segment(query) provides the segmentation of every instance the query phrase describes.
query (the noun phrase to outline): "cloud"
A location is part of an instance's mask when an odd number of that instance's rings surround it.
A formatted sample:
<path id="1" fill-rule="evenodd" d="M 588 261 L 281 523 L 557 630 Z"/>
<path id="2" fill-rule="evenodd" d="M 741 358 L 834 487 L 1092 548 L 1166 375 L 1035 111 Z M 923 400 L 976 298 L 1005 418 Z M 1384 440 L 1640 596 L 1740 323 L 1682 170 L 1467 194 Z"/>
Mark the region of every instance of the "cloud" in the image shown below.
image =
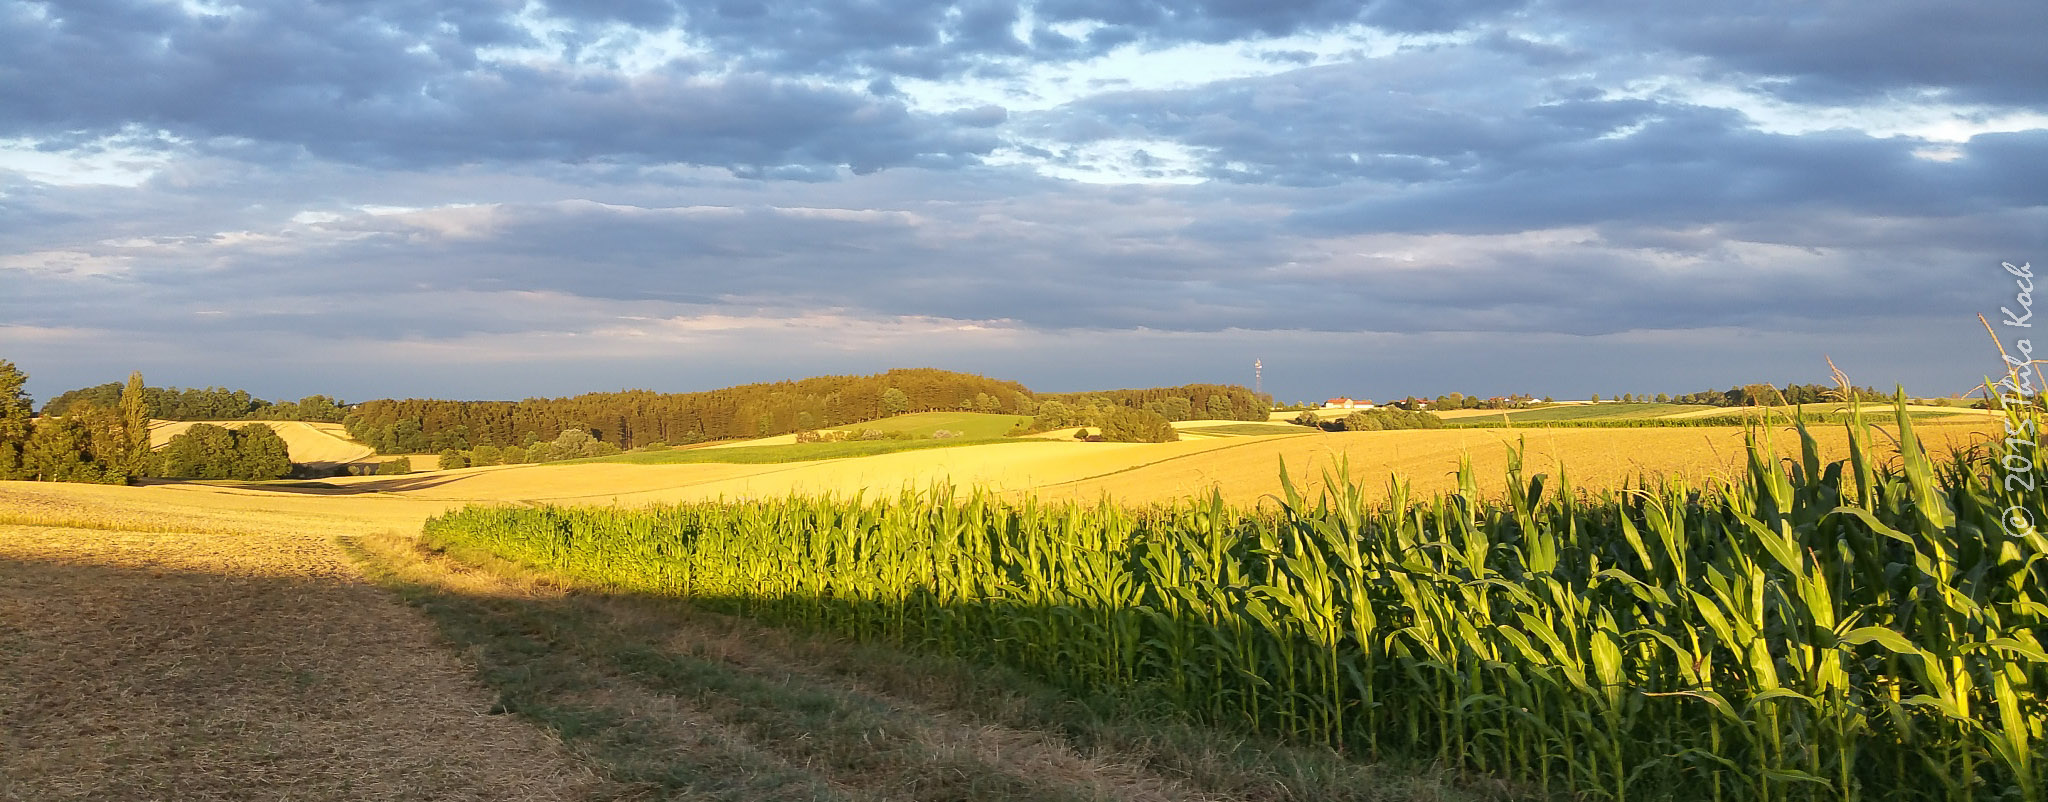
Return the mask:
<path id="1" fill-rule="evenodd" d="M 1661 9 L 1596 2 L 1336 3 L 858 0 L 652 0 L 254 5 L 110 1 L 0 7 L 0 351 L 35 357 L 37 381 L 117 379 L 132 366 L 172 371 L 164 380 L 205 385 L 294 375 L 292 392 L 507 395 L 570 392 L 686 373 L 697 386 L 924 363 L 976 369 L 1054 389 L 1243 378 L 1239 363 L 1265 356 L 1283 393 L 1676 391 L 1757 379 L 1815 380 L 1819 352 L 1858 361 L 1857 380 L 1959 383 L 1984 371 L 1953 355 L 1977 347 L 1973 316 L 2008 291 L 1988 268 L 2041 248 L 2048 155 L 2039 52 L 2025 47 L 2023 5 L 1923 12 L 1909 5 Z M 1395 386 L 1322 387 L 1351 370 Z M 1631 374 L 1657 383 L 1568 386 Z"/>
<path id="2" fill-rule="evenodd" d="M 14 5 L 0 19 L 0 74 L 17 76 L 0 86 L 1 136 L 24 137 L 60 148 L 123 132 L 157 132 L 207 148 L 250 142 L 295 146 L 319 158 L 386 167 L 425 167 L 497 161 L 578 161 L 596 159 L 719 166 L 750 174 L 828 175 L 835 166 L 862 173 L 894 166 L 967 164 L 994 147 L 993 138 L 861 92 L 781 75 L 680 60 L 634 76 L 551 61 L 533 62 L 484 60 L 477 48 L 529 39 L 489 4 L 448 6 L 431 15 L 375 5 L 355 11 L 313 4 L 242 8 L 227 16 L 186 16 L 158 3 L 114 7 Z"/>

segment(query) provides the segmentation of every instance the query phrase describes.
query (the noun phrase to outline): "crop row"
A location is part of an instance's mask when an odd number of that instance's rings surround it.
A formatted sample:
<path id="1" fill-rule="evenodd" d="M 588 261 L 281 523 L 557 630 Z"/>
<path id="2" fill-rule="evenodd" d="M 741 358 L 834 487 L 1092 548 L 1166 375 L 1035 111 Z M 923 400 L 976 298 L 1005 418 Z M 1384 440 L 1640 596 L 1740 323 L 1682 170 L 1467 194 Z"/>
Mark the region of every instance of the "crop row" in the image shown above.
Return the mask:
<path id="1" fill-rule="evenodd" d="M 1481 498 L 1468 466 L 1455 493 L 1419 499 L 1397 478 L 1379 502 L 1340 473 L 1311 498 L 1286 480 L 1284 497 L 1260 509 L 1229 508 L 1218 497 L 1140 511 L 1105 505 L 1014 503 L 942 490 L 882 499 L 799 498 L 630 509 L 468 507 L 428 522 L 427 543 L 456 552 L 480 550 L 613 590 L 673 596 L 776 622 L 1022 668 L 1085 693 L 1126 693 L 1206 721 L 1372 755 L 1436 761 L 1521 782 L 1536 793 L 1617 799 L 2041 800 L 2048 781 L 2048 653 L 2048 541 L 2007 519 L 2048 520 L 2040 485 L 2048 475 L 2019 438 L 1981 453 L 1929 459 L 1902 414 L 1896 456 L 1882 460 L 1863 424 L 1851 423 L 1849 459 L 1825 464 L 1802 426 L 1803 458 L 1782 462 L 1753 434 L 1746 482 L 1703 488 L 1648 478 L 1633 490 L 1575 493 L 1563 477 L 1528 476 L 1513 459 L 1505 498 Z M 2033 432 L 2040 419 L 2013 413 L 2016 432 Z"/>

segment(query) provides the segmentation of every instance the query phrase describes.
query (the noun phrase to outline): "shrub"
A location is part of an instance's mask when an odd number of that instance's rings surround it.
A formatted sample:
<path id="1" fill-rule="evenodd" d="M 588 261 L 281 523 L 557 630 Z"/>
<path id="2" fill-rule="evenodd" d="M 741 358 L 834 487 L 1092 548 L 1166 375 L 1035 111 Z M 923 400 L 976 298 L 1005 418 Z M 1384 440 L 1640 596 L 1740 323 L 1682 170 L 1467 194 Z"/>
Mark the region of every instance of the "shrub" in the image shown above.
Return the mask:
<path id="1" fill-rule="evenodd" d="M 407 457 L 400 457 L 395 459 L 381 463 L 375 470 L 375 475 L 383 476 L 400 475 L 412 472 L 411 460 Z"/>
<path id="2" fill-rule="evenodd" d="M 1393 409 L 1378 409 L 1355 412 L 1344 418 L 1341 423 L 1342 431 L 1365 431 L 1443 428 L 1444 421 L 1435 415 L 1424 412 Z"/>
<path id="3" fill-rule="evenodd" d="M 961 432 L 945 429 L 937 429 L 931 435 L 931 439 L 952 439 L 962 436 Z"/>
<path id="4" fill-rule="evenodd" d="M 1117 408 L 1108 414 L 1102 425 L 1102 436 L 1104 440 L 1115 442 L 1169 442 L 1178 440 L 1178 434 L 1165 417 L 1157 412 L 1143 409 Z"/>

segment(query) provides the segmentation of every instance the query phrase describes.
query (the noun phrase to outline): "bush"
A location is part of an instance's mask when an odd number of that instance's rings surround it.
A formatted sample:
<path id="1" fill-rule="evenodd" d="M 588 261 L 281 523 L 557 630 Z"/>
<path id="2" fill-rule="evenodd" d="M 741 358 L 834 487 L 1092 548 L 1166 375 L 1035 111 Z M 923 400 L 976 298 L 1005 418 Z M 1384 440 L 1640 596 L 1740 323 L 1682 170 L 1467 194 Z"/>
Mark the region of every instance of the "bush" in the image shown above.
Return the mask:
<path id="1" fill-rule="evenodd" d="M 1170 442 L 1179 440 L 1178 433 L 1164 416 L 1154 411 L 1142 409 L 1118 408 L 1108 415 L 1102 425 L 1102 438 L 1111 442 Z"/>
<path id="2" fill-rule="evenodd" d="M 286 443 L 272 428 L 261 424 L 247 424 L 232 430 L 210 424 L 197 424 L 172 439 L 153 457 L 150 474 L 166 478 L 265 480 L 282 478 L 292 474 L 293 468 Z"/>
<path id="3" fill-rule="evenodd" d="M 931 435 L 931 439 L 952 439 L 962 436 L 961 432 L 945 429 L 937 429 Z"/>
<path id="4" fill-rule="evenodd" d="M 412 472 L 411 460 L 407 457 L 399 457 L 399 458 L 381 463 L 375 471 L 375 475 L 382 476 L 402 475 Z"/>
<path id="5" fill-rule="evenodd" d="M 1341 425 L 1343 431 L 1366 431 L 1443 428 L 1444 421 L 1435 415 L 1424 412 L 1393 409 L 1378 409 L 1355 412 L 1343 419 Z"/>
<path id="6" fill-rule="evenodd" d="M 470 459 L 467 453 L 451 449 L 440 452 L 438 468 L 442 470 L 450 470 L 470 467 Z"/>

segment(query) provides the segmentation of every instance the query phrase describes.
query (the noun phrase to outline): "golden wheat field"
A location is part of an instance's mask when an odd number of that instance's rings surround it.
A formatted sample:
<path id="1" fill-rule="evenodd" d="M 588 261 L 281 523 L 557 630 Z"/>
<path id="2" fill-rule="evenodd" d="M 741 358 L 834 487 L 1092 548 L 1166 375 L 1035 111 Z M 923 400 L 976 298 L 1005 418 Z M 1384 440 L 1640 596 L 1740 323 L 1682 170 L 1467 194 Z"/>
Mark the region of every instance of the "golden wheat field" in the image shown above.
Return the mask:
<path id="1" fill-rule="evenodd" d="M 1344 462 L 1372 494 L 1383 494 L 1388 475 L 1406 476 L 1420 494 L 1448 490 L 1461 459 L 1470 459 L 1482 490 L 1500 492 L 1510 444 L 1521 444 L 1528 473 L 1568 471 L 1575 488 L 1615 488 L 1652 473 L 1704 481 L 1741 472 L 1745 430 L 1733 427 L 1641 429 L 1467 429 L 1213 437 L 1158 444 L 1085 443 L 1064 438 L 900 452 L 858 458 L 781 464 L 523 465 L 306 482 L 242 483 L 153 482 L 135 487 L 0 481 L 0 664 L 0 799 L 250 799 L 287 794 L 306 799 L 546 799 L 631 797 L 596 775 L 552 737 L 512 716 L 487 716 L 492 700 L 460 655 L 438 647 L 431 625 L 367 582 L 342 545 L 353 538 L 411 539 L 427 517 L 469 503 L 638 504 L 820 493 L 876 495 L 947 484 L 1043 498 L 1147 504 L 1218 490 L 1231 502 L 1253 504 L 1279 492 L 1279 465 L 1312 487 L 1325 469 Z M 1996 422 L 1979 418 L 1917 427 L 1936 453 L 1981 442 L 1998 430 Z M 281 433 L 337 457 L 346 442 L 317 426 L 284 425 Z M 1815 430 L 1824 454 L 1845 457 L 1847 440 L 1840 426 Z M 1790 456 L 1799 444 L 1790 430 L 1772 430 L 1773 448 Z"/>
<path id="2" fill-rule="evenodd" d="M 429 514 L 466 503 L 533 502 L 576 504 L 635 504 L 807 494 L 888 494 L 942 483 L 1011 495 L 1148 504 L 1220 490 L 1228 500 L 1251 503 L 1280 491 L 1278 468 L 1284 460 L 1297 480 L 1314 483 L 1325 469 L 1342 463 L 1374 493 L 1383 490 L 1388 476 L 1402 475 L 1421 493 L 1449 490 L 1460 459 L 1471 459 L 1482 490 L 1500 492 L 1510 447 L 1520 443 L 1529 474 L 1566 472 L 1575 487 L 1593 491 L 1615 488 L 1648 475 L 1679 476 L 1698 483 L 1741 471 L 1745 430 L 1739 426 L 1688 428 L 1555 428 L 1423 430 L 1198 438 L 1163 444 L 1086 443 L 1062 438 L 889 453 L 865 457 L 775 464 L 541 464 L 420 472 L 398 477 L 346 477 L 315 484 L 224 484 L 161 483 L 135 488 L 0 483 L 0 516 L 15 515 L 35 498 L 131 499 L 173 510 L 185 521 L 304 516 L 409 528 Z M 1935 454 L 1981 442 L 1997 430 L 1994 420 L 1963 417 L 1917 427 Z M 1812 430 L 1825 455 L 1846 457 L 1847 436 L 1841 427 L 1822 425 Z M 1797 435 L 1787 427 L 1764 432 L 1782 455 L 1796 454 Z"/>
<path id="3" fill-rule="evenodd" d="M 204 423 L 231 429 L 252 424 L 268 426 L 279 434 L 286 443 L 292 461 L 298 463 L 348 463 L 368 460 L 376 455 L 371 448 L 350 439 L 341 424 L 297 421 L 217 421 Z M 160 448 L 172 439 L 202 422 L 188 421 L 152 421 L 150 430 L 152 446 Z"/>

